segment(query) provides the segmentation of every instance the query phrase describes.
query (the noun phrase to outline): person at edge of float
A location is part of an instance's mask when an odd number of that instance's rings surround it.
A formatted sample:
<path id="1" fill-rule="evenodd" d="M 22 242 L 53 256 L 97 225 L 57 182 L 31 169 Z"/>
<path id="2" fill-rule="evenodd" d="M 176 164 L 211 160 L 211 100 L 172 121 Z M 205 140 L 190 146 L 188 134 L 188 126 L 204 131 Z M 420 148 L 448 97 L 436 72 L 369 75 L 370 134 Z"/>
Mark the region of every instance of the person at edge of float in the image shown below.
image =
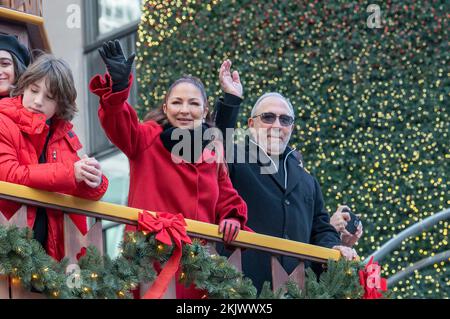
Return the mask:
<path id="1" fill-rule="evenodd" d="M 24 45 L 19 42 L 15 36 L 0 34 L 0 99 L 10 96 L 10 92 L 22 74 L 23 74 L 30 63 L 31 59 L 30 52 Z"/>
<path id="2" fill-rule="evenodd" d="M 335 229 L 330 223 L 330 217 L 324 207 L 324 201 L 318 181 L 304 169 L 300 153 L 288 146 L 293 129 L 294 121 L 293 107 L 288 100 L 278 93 L 268 93 L 259 98 L 252 110 L 248 123 L 250 133 L 246 137 L 242 143 L 235 144 L 226 139 L 228 148 L 233 148 L 233 152 L 226 151 L 229 168 L 231 181 L 238 192 L 246 202 L 248 207 L 248 226 L 255 232 L 339 250 L 344 258 L 351 260 L 357 258 L 355 250 L 344 245 Z M 247 249 L 243 254 L 243 270 L 245 275 L 252 279 L 258 290 L 262 288 L 263 282 L 271 280 L 270 254 Z M 236 91 L 227 90 L 223 87 L 231 87 L 222 85 L 224 96 L 216 102 L 215 124 L 226 137 L 226 128 L 234 128 L 242 99 L 236 96 Z M 298 263 L 297 259 L 289 257 L 279 257 L 280 262 L 287 272 L 292 272 Z M 224 78 L 230 80 L 231 68 L 231 61 L 225 61 L 221 68 L 221 84 Z M 244 153 L 244 163 L 238 162 Z M 314 267 L 318 273 L 319 268 Z M 310 262 L 305 266 L 311 266 Z"/>
<path id="3" fill-rule="evenodd" d="M 245 229 L 247 218 L 247 206 L 232 186 L 229 178 L 226 163 L 215 156 L 208 145 L 210 140 L 203 140 L 200 147 L 195 147 L 192 152 L 185 151 L 176 154 L 175 149 L 179 141 L 172 138 L 175 132 L 187 134 L 194 142 L 194 136 L 206 130 L 211 126 L 207 123 L 210 117 L 206 93 L 202 83 L 199 79 L 189 76 L 182 77 L 173 83 L 168 90 L 161 107 L 147 115 L 145 123 L 140 123 L 136 112 L 127 102 L 132 81 L 131 71 L 135 53 L 126 58 L 118 40 L 105 43 L 99 51 L 108 71 L 104 78 L 98 74 L 90 81 L 90 91 L 100 97 L 99 116 L 100 122 L 110 140 L 128 157 L 130 164 L 130 186 L 128 203 L 130 207 L 174 214 L 181 214 L 186 218 L 219 225 L 219 232 L 223 234 L 223 240 L 228 243 L 235 239 L 240 229 Z M 187 288 L 177 283 L 176 290 L 177 298 L 201 298 L 205 293 L 192 287 Z M 134 231 L 136 227 L 127 227 L 126 231 Z"/>
<path id="4" fill-rule="evenodd" d="M 102 173 L 99 163 L 93 158 L 84 156 L 81 160 L 76 153 L 83 147 L 73 130 L 72 120 L 77 110 L 75 102 L 77 95 L 71 70 L 67 63 L 48 54 L 43 54 L 24 73 L 11 93 L 13 97 L 0 99 L 0 180 L 47 191 L 63 193 L 92 200 L 99 200 L 107 190 L 108 180 Z M 34 230 L 34 238 L 41 243 L 51 257 L 59 261 L 65 256 L 64 245 L 64 212 L 57 210 L 27 206 L 26 216 L 28 227 Z M 8 220 L 21 210 L 22 204 L 0 199 L 0 211 Z M 87 234 L 87 220 L 85 216 L 70 214 L 70 217 L 82 234 Z"/>

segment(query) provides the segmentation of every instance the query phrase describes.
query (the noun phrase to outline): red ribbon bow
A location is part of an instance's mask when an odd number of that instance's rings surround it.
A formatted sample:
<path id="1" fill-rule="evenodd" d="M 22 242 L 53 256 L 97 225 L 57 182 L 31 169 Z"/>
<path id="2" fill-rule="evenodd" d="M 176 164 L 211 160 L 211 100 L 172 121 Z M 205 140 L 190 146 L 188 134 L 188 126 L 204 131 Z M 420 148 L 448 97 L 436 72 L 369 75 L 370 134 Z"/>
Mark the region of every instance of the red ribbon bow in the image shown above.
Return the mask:
<path id="1" fill-rule="evenodd" d="M 359 271 L 360 284 L 364 288 L 365 292 L 364 291 L 363 299 L 378 299 L 383 297 L 383 294 L 379 290 L 383 291 L 387 291 L 387 282 L 385 278 L 381 278 L 381 266 L 378 265 L 378 262 L 373 262 L 373 256 L 370 260 L 366 265 L 364 269 Z"/>
<path id="2" fill-rule="evenodd" d="M 171 279 L 173 278 L 178 270 L 182 254 L 182 246 L 183 242 L 189 244 L 193 243 L 186 233 L 186 227 L 187 225 L 182 214 L 175 215 L 168 213 L 156 213 L 156 217 L 147 211 L 143 211 L 138 218 L 138 230 L 150 233 L 156 233 L 155 239 L 171 247 L 174 242 L 175 248 L 172 255 L 150 288 L 143 297 L 143 299 L 158 299 L 162 297 L 167 289 Z"/>
<path id="3" fill-rule="evenodd" d="M 80 251 L 76 256 L 77 261 L 79 261 L 82 257 L 86 255 L 87 251 L 86 247 L 82 247 Z"/>

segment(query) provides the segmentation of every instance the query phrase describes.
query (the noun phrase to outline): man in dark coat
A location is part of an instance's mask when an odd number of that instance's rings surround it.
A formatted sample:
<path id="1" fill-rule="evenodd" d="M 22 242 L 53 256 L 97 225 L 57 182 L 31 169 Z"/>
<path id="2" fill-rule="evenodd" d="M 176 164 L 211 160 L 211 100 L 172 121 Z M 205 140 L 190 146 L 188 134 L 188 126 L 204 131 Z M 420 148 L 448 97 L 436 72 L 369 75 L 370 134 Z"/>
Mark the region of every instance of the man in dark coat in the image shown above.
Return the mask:
<path id="1" fill-rule="evenodd" d="M 342 246 L 340 238 L 334 227 L 330 223 L 330 217 L 324 206 L 324 201 L 318 181 L 304 169 L 300 154 L 287 146 L 293 129 L 294 113 L 291 103 L 278 93 L 270 93 L 262 96 L 256 103 L 248 122 L 250 134 L 246 136 L 243 142 L 233 146 L 228 143 L 227 156 L 231 181 L 241 197 L 246 201 L 248 208 L 248 226 L 255 232 L 339 250 L 345 258 L 352 259 L 356 257 L 356 252 L 351 248 Z M 221 69 L 221 84 L 226 96 L 217 102 L 215 119 L 217 127 L 225 133 L 227 128 L 234 127 L 242 98 L 242 87 L 236 72 L 229 76 L 230 63 Z M 246 250 L 243 255 L 243 270 L 246 276 L 250 277 L 257 288 L 261 289 L 263 282 L 271 280 L 270 254 L 252 250 Z M 280 262 L 288 273 L 292 272 L 298 264 L 298 260 L 291 257 L 279 257 Z"/>

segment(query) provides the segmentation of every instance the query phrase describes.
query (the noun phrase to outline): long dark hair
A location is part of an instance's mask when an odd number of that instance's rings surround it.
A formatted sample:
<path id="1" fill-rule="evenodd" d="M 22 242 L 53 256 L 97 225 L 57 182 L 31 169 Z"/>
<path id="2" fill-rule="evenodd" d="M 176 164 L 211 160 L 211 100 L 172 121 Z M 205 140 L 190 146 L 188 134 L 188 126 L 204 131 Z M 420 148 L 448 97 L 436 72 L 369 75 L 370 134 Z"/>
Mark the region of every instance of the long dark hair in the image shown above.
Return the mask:
<path id="1" fill-rule="evenodd" d="M 169 121 L 166 114 L 164 112 L 164 105 L 166 105 L 169 97 L 175 87 L 180 84 L 185 83 L 189 83 L 193 85 L 199 89 L 201 93 L 204 103 L 204 107 L 208 108 L 208 112 L 206 116 L 206 122 L 209 126 L 213 126 L 212 118 L 210 109 L 205 88 L 202 82 L 199 78 L 192 76 L 188 75 L 184 75 L 172 83 L 164 97 L 164 101 L 160 107 L 151 111 L 144 116 L 144 122 L 150 121 L 154 121 L 160 125 L 165 126 L 169 124 Z"/>
<path id="2" fill-rule="evenodd" d="M 14 85 L 16 85 L 19 79 L 26 70 L 26 66 L 21 63 L 14 54 L 11 54 L 13 62 L 15 76 L 15 80 L 13 84 Z"/>

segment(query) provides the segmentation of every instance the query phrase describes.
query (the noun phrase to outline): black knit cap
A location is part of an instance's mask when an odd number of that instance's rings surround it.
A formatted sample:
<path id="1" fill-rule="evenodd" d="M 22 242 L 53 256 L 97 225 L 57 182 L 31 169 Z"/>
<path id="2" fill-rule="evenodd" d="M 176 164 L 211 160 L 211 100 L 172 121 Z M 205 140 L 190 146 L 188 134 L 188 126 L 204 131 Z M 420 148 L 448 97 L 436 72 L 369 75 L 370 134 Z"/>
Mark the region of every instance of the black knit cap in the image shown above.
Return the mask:
<path id="1" fill-rule="evenodd" d="M 6 35 L 0 34 L 0 50 L 8 51 L 9 52 L 15 56 L 18 60 L 20 62 L 26 67 L 30 64 L 30 59 L 31 59 L 29 51 L 25 46 L 18 41 L 16 37 L 10 35 Z"/>

